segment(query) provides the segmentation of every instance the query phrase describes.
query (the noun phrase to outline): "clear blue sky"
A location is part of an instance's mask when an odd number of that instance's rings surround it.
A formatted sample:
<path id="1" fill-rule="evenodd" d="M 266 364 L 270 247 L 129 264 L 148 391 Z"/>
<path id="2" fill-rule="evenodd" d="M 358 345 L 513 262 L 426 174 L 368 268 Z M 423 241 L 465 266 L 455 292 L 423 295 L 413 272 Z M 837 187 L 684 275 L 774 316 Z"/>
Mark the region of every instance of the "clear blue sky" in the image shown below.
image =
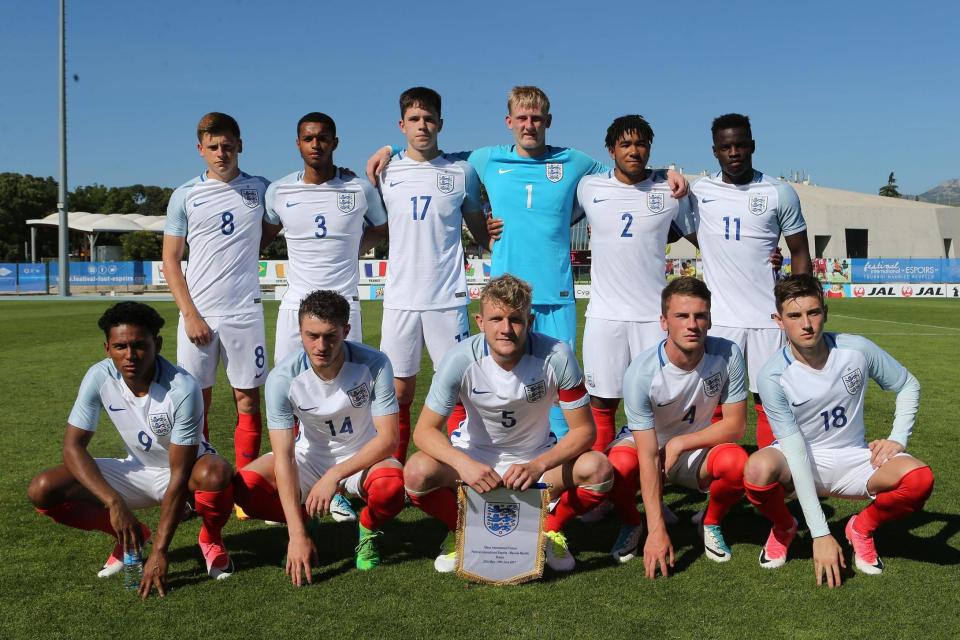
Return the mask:
<path id="1" fill-rule="evenodd" d="M 336 119 L 341 140 L 336 162 L 359 170 L 370 153 L 383 143 L 399 143 L 397 97 L 406 87 L 423 84 L 443 94 L 445 126 L 440 145 L 450 151 L 512 141 L 503 123 L 506 93 L 514 84 L 538 84 L 551 96 L 555 121 L 547 142 L 578 148 L 605 160 L 604 131 L 615 116 L 637 112 L 650 119 L 656 134 L 651 164 L 676 163 L 689 172 L 715 169 L 708 128 L 714 116 L 736 110 L 751 115 L 758 146 L 754 166 L 776 176 L 802 169 L 821 185 L 874 193 L 893 170 L 903 193 L 919 193 L 960 174 L 960 57 L 955 33 L 960 17 L 958 3 L 826 2 L 786 3 L 512 2 L 381 2 L 181 2 L 69 1 L 68 6 L 68 72 L 69 118 L 70 186 L 93 183 L 179 185 L 203 169 L 194 147 L 196 121 L 207 110 L 227 111 L 239 119 L 244 139 L 243 170 L 275 179 L 301 166 L 294 144 L 296 119 L 310 110 L 326 111 Z M 57 123 L 57 2 L 6 2 L 0 16 L 0 170 L 56 176 L 58 169 Z"/>

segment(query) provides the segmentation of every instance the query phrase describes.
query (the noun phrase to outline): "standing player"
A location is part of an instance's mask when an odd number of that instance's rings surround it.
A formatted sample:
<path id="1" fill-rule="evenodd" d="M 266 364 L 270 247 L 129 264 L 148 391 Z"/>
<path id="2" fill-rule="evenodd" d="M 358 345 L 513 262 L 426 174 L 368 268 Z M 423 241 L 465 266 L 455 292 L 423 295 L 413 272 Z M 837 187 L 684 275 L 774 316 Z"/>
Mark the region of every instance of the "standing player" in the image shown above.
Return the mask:
<path id="1" fill-rule="evenodd" d="M 350 303 L 334 291 L 316 291 L 303 298 L 298 312 L 303 347 L 276 364 L 267 381 L 268 425 L 272 453 L 266 454 L 237 473 L 237 501 L 250 516 L 287 523 L 289 537 L 286 571 L 295 585 L 312 581 L 310 567 L 317 550 L 307 532 L 307 519 L 327 513 L 341 488 L 367 502 L 358 519 L 359 540 L 356 550 L 356 568 L 367 571 L 381 564 L 376 542 L 379 526 L 395 516 L 404 505 L 401 463 L 389 457 L 397 442 L 397 407 L 390 361 L 379 351 L 344 338 L 349 334 Z"/>
<path id="2" fill-rule="evenodd" d="M 208 437 L 207 419 L 218 362 L 223 359 L 228 379 L 232 387 L 238 415 L 234 435 L 235 458 L 238 469 L 258 456 L 261 437 L 260 388 L 266 381 L 267 366 L 258 261 L 264 214 L 264 194 L 268 183 L 264 178 L 249 175 L 238 170 L 238 157 L 242 150 L 239 126 L 230 115 L 213 112 L 202 117 L 197 127 L 198 151 L 208 166 L 205 172 L 177 188 L 169 201 L 163 243 L 163 272 L 180 311 L 177 339 L 177 363 L 197 378 L 202 390 L 204 410 L 204 436 Z M 186 244 L 190 249 L 188 269 L 185 277 L 180 264 Z"/>
<path id="3" fill-rule="evenodd" d="M 696 234 L 688 238 L 701 249 L 706 281 L 714 297 L 712 310 L 713 326 L 711 335 L 728 338 L 743 350 L 747 366 L 750 389 L 754 396 L 757 419 L 757 442 L 761 448 L 773 440 L 756 382 L 761 367 L 783 343 L 783 336 L 772 317 L 775 311 L 773 296 L 775 273 L 768 261 L 782 233 L 790 252 L 792 273 L 810 273 L 812 269 L 805 224 L 796 191 L 787 184 L 754 170 L 752 160 L 755 146 L 748 117 L 738 114 L 728 114 L 716 118 L 712 123 L 713 151 L 722 169 L 716 174 L 699 180 L 691 188 L 697 225 Z"/>
<path id="4" fill-rule="evenodd" d="M 38 474 L 31 482 L 27 494 L 39 512 L 62 524 L 84 530 L 101 530 L 118 541 L 97 577 L 106 577 L 122 571 L 124 550 L 140 548 L 151 536 L 150 528 L 138 521 L 131 510 L 160 505 L 161 509 L 159 526 L 138 593 L 146 599 L 154 585 L 161 596 L 165 595 L 169 548 L 189 491 L 194 493 L 196 510 L 203 521 L 198 542 L 210 576 L 219 580 L 230 576 L 234 569 L 220 534 L 233 506 L 232 469 L 202 437 L 203 403 L 200 387 L 192 376 L 158 355 L 163 341 L 158 334 L 165 321 L 153 308 L 137 302 L 122 302 L 107 309 L 97 323 L 104 333 L 106 358 L 88 369 L 67 422 L 63 448 L 63 464 Z M 126 445 L 126 459 L 93 458 L 87 450 L 104 408 Z"/>
<path id="5" fill-rule="evenodd" d="M 576 563 L 561 529 L 574 516 L 587 511 L 604 500 L 613 483 L 611 466 L 601 453 L 589 450 L 595 436 L 582 375 L 571 350 L 565 343 L 531 330 L 531 295 L 530 286 L 509 274 L 492 279 L 480 295 L 481 313 L 475 317 L 481 332 L 449 351 L 437 371 L 413 437 L 419 451 L 410 458 L 403 478 L 412 503 L 428 514 L 441 520 L 449 530 L 434 565 L 438 572 L 451 572 L 456 565 L 455 530 L 457 522 L 456 481 L 461 480 L 481 493 L 502 485 L 522 490 L 541 480 L 552 485 L 551 497 L 559 500 L 543 527 L 548 538 L 546 553 L 547 565 L 558 571 L 571 571 Z M 558 400 L 571 429 L 559 442 L 549 433 L 549 408 Z M 461 428 L 448 440 L 443 426 L 459 397 L 463 400 L 467 416 Z"/>
<path id="6" fill-rule="evenodd" d="M 774 524 L 760 555 L 760 565 L 769 569 L 784 565 L 788 547 L 797 533 L 797 523 L 783 503 L 786 494 L 795 490 L 813 541 L 813 560 L 818 585 L 825 581 L 831 588 L 841 584 L 840 567 L 845 566 L 842 550 L 831 534 L 817 496 L 873 500 L 865 509 L 848 520 L 844 532 L 853 549 L 857 569 L 867 574 L 880 574 L 884 568 L 876 550 L 873 533 L 883 523 L 899 519 L 921 509 L 932 491 L 934 479 L 930 467 L 905 452 L 919 404 L 920 383 L 894 358 L 867 339 L 859 336 L 823 332 L 828 315 L 820 282 L 808 273 L 788 277 L 776 285 L 776 321 L 786 333 L 788 343 L 762 369 L 758 383 L 777 441 L 751 455 L 745 471 L 747 498 Z M 883 389 L 897 393 L 892 430 L 886 439 L 865 441 L 864 400 L 868 379 L 874 379 Z"/>
<path id="7" fill-rule="evenodd" d="M 457 156 L 467 158 L 485 187 L 493 210 L 502 222 L 502 235 L 495 223 L 492 228 L 498 238 L 492 248 L 491 276 L 510 273 L 532 284 L 535 297 L 533 301 L 534 330 L 564 341 L 574 349 L 576 334 L 576 313 L 570 252 L 570 231 L 572 210 L 578 182 L 585 175 L 605 172 L 608 168 L 578 150 L 546 145 L 546 133 L 552 122 L 549 100 L 543 91 L 534 86 L 519 86 L 512 89 L 508 98 L 508 113 L 505 120 L 514 137 L 515 144 L 485 147 Z M 391 151 L 385 148 L 368 161 L 368 176 L 372 177 L 389 159 Z M 551 413 L 551 429 L 560 438 L 567 430 L 560 408 L 555 407 Z M 682 176 L 671 174 L 671 182 L 680 196 L 686 194 L 686 183 Z"/>
<path id="8" fill-rule="evenodd" d="M 461 232 L 463 220 L 482 247 L 489 245 L 480 197 L 479 181 L 476 172 L 468 162 L 441 154 L 436 137 L 442 129 L 441 96 L 427 87 L 413 87 L 400 95 L 401 119 L 399 125 L 407 140 L 407 149 L 394 155 L 381 177 L 381 191 L 389 218 L 390 252 L 385 285 L 381 348 L 393 364 L 400 413 L 399 425 L 400 439 L 394 458 L 405 461 L 410 437 L 410 408 L 414 398 L 424 341 L 436 368 L 448 350 L 469 336 L 467 309 L 468 302 Z M 464 417 L 461 403 L 450 417 L 455 429 Z"/>
<path id="9" fill-rule="evenodd" d="M 646 575 L 654 579 L 658 565 L 664 577 L 673 563 L 673 551 L 661 508 L 663 482 L 709 492 L 708 504 L 699 527 L 707 557 L 719 563 L 731 559 L 731 551 L 722 534 L 720 523 L 732 505 L 743 497 L 743 470 L 748 453 L 734 443 L 744 436 L 746 408 L 743 359 L 738 346 L 725 339 L 706 336 L 711 324 L 711 293 L 703 282 L 693 277 L 681 277 L 670 282 L 662 291 L 660 324 L 668 337 L 632 361 L 624 378 L 625 407 L 628 423 L 607 454 L 615 471 L 615 483 L 611 498 L 623 524 L 611 555 L 623 563 L 636 556 L 642 527 L 635 500 L 639 481 L 649 532 L 643 552 Z M 711 425 L 712 413 L 722 404 L 724 417 Z"/>
<path id="10" fill-rule="evenodd" d="M 266 219 L 269 224 L 264 242 L 271 240 L 283 227 L 288 251 L 288 288 L 282 299 L 277 321 L 274 357 L 275 364 L 302 347 L 297 317 L 301 300 L 312 291 L 324 289 L 336 291 L 349 300 L 351 332 L 347 339 L 362 342 L 362 332 L 358 291 L 359 275 L 359 254 L 376 244 L 386 231 L 386 217 L 379 195 L 369 183 L 334 166 L 333 154 L 338 145 L 335 121 L 325 113 L 311 112 L 302 117 L 297 123 L 297 146 L 304 163 L 303 169 L 288 175 L 271 184 L 266 195 Z"/>

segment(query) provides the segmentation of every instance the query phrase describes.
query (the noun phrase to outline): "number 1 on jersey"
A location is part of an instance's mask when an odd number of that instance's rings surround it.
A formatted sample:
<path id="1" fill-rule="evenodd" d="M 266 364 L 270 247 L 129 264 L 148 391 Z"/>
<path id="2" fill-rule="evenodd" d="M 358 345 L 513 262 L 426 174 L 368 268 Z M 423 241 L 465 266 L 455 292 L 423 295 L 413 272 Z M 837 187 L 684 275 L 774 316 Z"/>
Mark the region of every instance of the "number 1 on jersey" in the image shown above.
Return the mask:
<path id="1" fill-rule="evenodd" d="M 532 208 L 532 204 L 533 184 L 526 184 L 525 187 L 527 196 L 526 199 L 526 208 L 528 209 Z"/>

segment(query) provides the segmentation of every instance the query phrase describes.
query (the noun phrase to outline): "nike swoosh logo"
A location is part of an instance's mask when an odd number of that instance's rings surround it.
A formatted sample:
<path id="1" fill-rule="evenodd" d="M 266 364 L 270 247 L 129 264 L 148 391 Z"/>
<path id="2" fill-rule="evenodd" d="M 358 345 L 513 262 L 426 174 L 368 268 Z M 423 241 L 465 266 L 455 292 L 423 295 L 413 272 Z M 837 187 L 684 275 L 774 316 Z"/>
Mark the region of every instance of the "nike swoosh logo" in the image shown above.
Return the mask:
<path id="1" fill-rule="evenodd" d="M 718 552 L 715 550 L 705 545 L 704 547 L 706 551 L 707 551 L 718 557 L 722 557 L 725 555 L 721 552 Z"/>
<path id="2" fill-rule="evenodd" d="M 658 401 L 657 405 L 658 407 L 662 407 L 667 406 L 674 403 L 676 400 L 677 399 L 664 403 L 659 403 Z"/>
<path id="3" fill-rule="evenodd" d="M 261 372 L 255 375 L 255 379 L 258 379 L 264 375 L 264 371 L 261 371 Z"/>
<path id="4" fill-rule="evenodd" d="M 498 169 L 498 173 L 501 175 L 514 171 L 514 169 Z"/>
<path id="5" fill-rule="evenodd" d="M 197 207 L 205 204 L 210 201 L 204 201 L 202 202 L 195 202 L 191 205 L 194 207 Z"/>
<path id="6" fill-rule="evenodd" d="M 404 182 L 406 181 L 399 181 L 393 182 L 395 181 L 390 181 L 389 184 L 390 187 L 394 187 Z"/>
<path id="7" fill-rule="evenodd" d="M 117 412 L 126 410 L 126 408 L 120 407 L 113 407 L 112 404 L 108 404 L 108 408 L 110 411 Z"/>
<path id="8" fill-rule="evenodd" d="M 799 403 L 793 402 L 791 402 L 792 406 L 796 407 L 801 406 L 809 402 L 809 399 Z"/>
<path id="9" fill-rule="evenodd" d="M 712 202 L 717 200 L 715 199 L 708 199 L 704 198 L 700 200 L 703 203 L 707 203 Z"/>
<path id="10" fill-rule="evenodd" d="M 477 395 L 486 394 L 490 393 L 490 391 L 482 391 L 478 390 L 474 387 L 471 388 L 472 393 Z"/>
<path id="11" fill-rule="evenodd" d="M 302 202 L 296 202 L 292 203 L 289 202 L 285 203 L 286 208 L 288 208 L 299 205 Z"/>
<path id="12" fill-rule="evenodd" d="M 310 411 L 318 408 L 318 406 L 316 406 L 308 408 L 300 407 L 298 404 L 298 409 L 302 411 Z"/>
<path id="13" fill-rule="evenodd" d="M 610 199 L 599 199 L 595 197 L 593 199 L 593 203 L 600 203 L 606 201 Z"/>

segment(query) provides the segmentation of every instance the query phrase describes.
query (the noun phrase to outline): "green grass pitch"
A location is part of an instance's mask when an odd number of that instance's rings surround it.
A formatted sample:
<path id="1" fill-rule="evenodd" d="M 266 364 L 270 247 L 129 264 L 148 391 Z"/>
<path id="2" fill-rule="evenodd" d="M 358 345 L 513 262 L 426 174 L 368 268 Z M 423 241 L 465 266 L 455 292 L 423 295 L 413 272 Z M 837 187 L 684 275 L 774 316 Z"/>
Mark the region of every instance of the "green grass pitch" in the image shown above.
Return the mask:
<path id="1" fill-rule="evenodd" d="M 382 549 L 385 565 L 370 573 L 353 570 L 354 525 L 323 522 L 319 564 L 312 587 L 295 589 L 278 566 L 287 546 L 285 529 L 231 519 L 224 532 L 238 571 L 230 580 L 215 583 L 206 576 L 196 542 L 199 523 L 194 519 L 181 525 L 171 546 L 170 595 L 142 603 L 121 588 L 120 578 L 101 580 L 94 576 L 113 544 L 104 535 L 65 528 L 33 512 L 25 497 L 26 484 L 36 472 L 59 462 L 62 433 L 82 375 L 103 353 L 95 321 L 108 301 L 0 301 L 0 362 L 2 369 L 0 429 L 0 638 L 322 637 L 597 638 L 954 638 L 960 636 L 960 501 L 957 470 L 957 363 L 960 358 L 960 306 L 951 300 L 831 301 L 830 330 L 863 333 L 891 352 L 919 378 L 923 388 L 921 409 L 910 450 L 933 467 L 938 482 L 923 514 L 880 529 L 877 545 L 887 567 L 882 577 L 849 574 L 841 590 L 814 587 L 809 535 L 802 531 L 784 568 L 766 572 L 756 562 L 769 525 L 745 503 L 734 508 L 723 526 L 735 556 L 723 566 L 707 561 L 689 519 L 704 503 L 703 495 L 669 492 L 667 499 L 682 521 L 671 533 L 677 555 L 676 574 L 668 579 L 646 580 L 640 560 L 620 566 L 607 555 L 618 528 L 613 518 L 591 526 L 574 522 L 567 532 L 579 564 L 572 574 L 560 576 L 548 572 L 541 582 L 508 588 L 478 586 L 433 571 L 432 562 L 443 534 L 440 526 L 410 507 L 385 528 Z M 221 371 L 210 420 L 212 442 L 232 460 L 233 408 Z M 868 438 L 883 437 L 889 430 L 894 398 L 871 383 L 867 401 Z M 120 439 L 105 416 L 91 446 L 94 455 L 117 456 L 123 451 Z M 835 536 L 842 541 L 842 525 L 863 503 L 829 500 L 825 507 Z M 381 306 L 364 303 L 364 334 L 369 345 L 379 344 Z M 177 311 L 171 302 L 155 303 L 168 320 L 164 353 L 173 360 Z M 415 408 L 415 418 L 429 384 L 431 366 L 425 357 Z M 266 304 L 267 334 L 272 342 L 276 302 Z M 156 526 L 158 509 L 139 513 L 147 523 Z"/>

